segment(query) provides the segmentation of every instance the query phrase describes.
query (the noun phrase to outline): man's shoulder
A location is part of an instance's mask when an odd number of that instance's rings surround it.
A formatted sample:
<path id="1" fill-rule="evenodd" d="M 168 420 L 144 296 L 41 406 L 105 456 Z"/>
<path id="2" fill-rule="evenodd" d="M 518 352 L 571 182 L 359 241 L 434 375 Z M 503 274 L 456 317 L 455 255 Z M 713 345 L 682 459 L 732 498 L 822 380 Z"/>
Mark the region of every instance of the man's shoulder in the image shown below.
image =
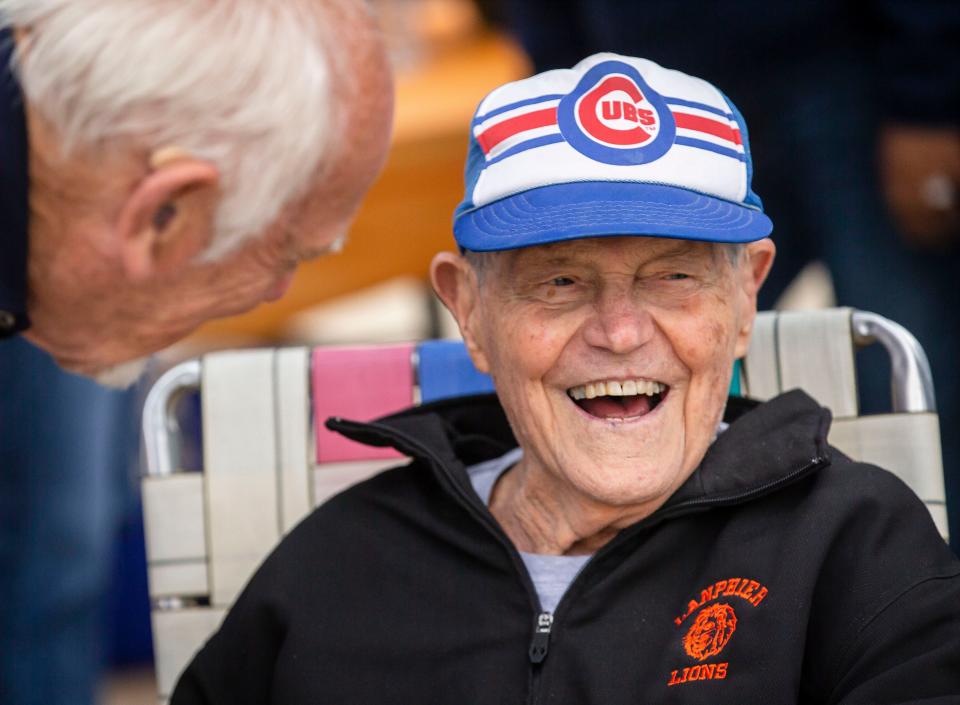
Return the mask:
<path id="1" fill-rule="evenodd" d="M 830 446 L 830 462 L 816 475 L 815 490 L 817 503 L 834 506 L 843 513 L 856 512 L 868 512 L 879 515 L 891 512 L 923 517 L 929 519 L 928 513 L 923 503 L 906 483 L 893 472 L 877 465 L 852 459 L 838 449 Z"/>
<path id="2" fill-rule="evenodd" d="M 792 519 L 798 519 L 796 550 L 791 552 L 792 562 L 816 566 L 815 580 L 811 587 L 808 639 L 819 646 L 807 666 L 809 679 L 830 693 L 844 673 L 854 673 L 862 666 L 866 672 L 873 667 L 865 654 L 881 653 L 874 643 L 885 644 L 889 653 L 900 653 L 896 649 L 924 649 L 941 637 L 932 629 L 957 633 L 956 610 L 948 607 L 960 592 L 960 563 L 939 534 L 926 506 L 901 479 L 883 468 L 849 459 L 837 450 L 832 463 L 815 477 Z M 914 641 L 887 638 L 896 633 L 908 634 Z"/>
<path id="3" fill-rule="evenodd" d="M 838 450 L 830 448 L 828 462 L 804 479 L 732 509 L 731 518 L 745 526 L 762 526 L 767 539 L 774 544 L 794 546 L 803 556 L 793 556 L 834 581 L 857 580 L 898 583 L 912 575 L 935 574 L 942 569 L 953 570 L 959 565 L 939 533 L 927 507 L 901 479 L 886 469 L 851 459 Z"/>
<path id="4" fill-rule="evenodd" d="M 339 571 L 370 557 L 372 551 L 402 551 L 424 528 L 449 514 L 449 501 L 434 478 L 432 470 L 424 461 L 413 460 L 408 463 L 387 469 L 338 493 L 314 509 L 284 537 L 264 565 L 265 570 L 285 574 L 293 566 L 335 566 Z"/>
<path id="5" fill-rule="evenodd" d="M 906 586 L 915 578 L 946 573 L 956 574 L 960 565 L 939 533 L 927 507 L 902 479 L 884 468 L 851 459 L 832 448 L 832 461 L 813 478 L 808 488 L 797 488 L 801 496 L 796 502 L 797 510 L 791 517 L 798 522 L 800 530 L 808 533 L 810 550 L 822 552 L 823 569 L 835 577 L 857 573 L 865 581 L 878 580 L 888 582 L 891 588 Z"/>
<path id="6" fill-rule="evenodd" d="M 347 532 L 355 537 L 365 529 L 396 521 L 396 510 L 400 509 L 409 513 L 424 511 L 431 498 L 435 484 L 429 467 L 422 461 L 412 460 L 386 469 L 350 486 L 325 500 L 308 514 L 291 532 L 285 540 L 294 543 L 316 535 L 331 537 Z"/>

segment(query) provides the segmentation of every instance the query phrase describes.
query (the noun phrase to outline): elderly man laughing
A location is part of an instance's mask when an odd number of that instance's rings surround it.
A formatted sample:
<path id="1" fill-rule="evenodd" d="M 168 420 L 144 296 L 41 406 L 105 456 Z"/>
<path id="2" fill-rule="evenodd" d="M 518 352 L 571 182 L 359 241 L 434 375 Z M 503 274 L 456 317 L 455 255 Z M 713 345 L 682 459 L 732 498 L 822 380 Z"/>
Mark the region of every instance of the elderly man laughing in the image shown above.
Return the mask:
<path id="1" fill-rule="evenodd" d="M 257 573 L 217 634 L 187 669 L 172 703 L 201 703 L 631 703 L 795 703 L 956 702 L 960 692 L 960 565 L 942 542 L 921 502 L 887 472 L 852 462 L 826 443 L 831 414 L 797 390 L 763 404 L 726 397 L 734 359 L 747 351 L 758 291 L 772 263 L 771 225 L 750 188 L 750 155 L 745 124 L 729 99 L 708 83 L 640 59 L 597 54 L 569 70 L 553 71 L 502 87 L 482 101 L 473 124 L 466 197 L 453 226 L 462 254 L 438 254 L 431 270 L 435 287 L 458 321 L 474 363 L 495 380 L 497 395 L 439 402 L 366 424 L 333 419 L 327 424 L 355 440 L 399 448 L 413 463 L 363 483 L 325 504 L 292 533 Z"/>

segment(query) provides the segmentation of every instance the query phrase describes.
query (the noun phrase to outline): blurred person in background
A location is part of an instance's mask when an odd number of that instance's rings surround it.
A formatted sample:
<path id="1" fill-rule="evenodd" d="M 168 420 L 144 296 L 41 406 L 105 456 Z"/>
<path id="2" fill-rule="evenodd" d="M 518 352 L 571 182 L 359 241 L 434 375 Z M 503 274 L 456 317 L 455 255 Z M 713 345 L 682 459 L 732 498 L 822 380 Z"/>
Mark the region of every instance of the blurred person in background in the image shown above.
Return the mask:
<path id="1" fill-rule="evenodd" d="M 770 309 L 804 265 L 821 259 L 831 270 L 838 305 L 873 311 L 902 324 L 916 336 L 929 357 L 936 387 L 953 547 L 960 546 L 960 388 L 956 365 L 960 343 L 960 130 L 960 3 L 937 0 L 906 1 L 771 3 L 752 0 L 724 3 L 689 0 L 665 3 L 600 0 L 500 0 L 497 11 L 530 54 L 536 71 L 565 67 L 596 51 L 638 54 L 716 82 L 752 118 L 750 138 L 756 149 L 757 190 L 763 194 L 765 209 L 776 223 L 777 262 L 759 299 L 761 309 Z M 858 362 L 863 413 L 889 410 L 889 364 L 880 345 L 863 351 Z"/>
<path id="2" fill-rule="evenodd" d="M 100 671 L 107 657 L 104 601 L 111 583 L 116 537 L 127 515 L 137 506 L 133 476 L 137 469 L 137 427 L 139 395 L 133 390 L 107 389 L 86 378 L 62 372 L 49 357 L 22 339 L 0 342 L 0 577 L 0 701 L 6 705 L 38 704 L 91 705 Z M 133 604 L 140 595 L 127 597 Z"/>
<path id="3" fill-rule="evenodd" d="M 145 356 L 180 339 L 206 320 L 241 312 L 283 294 L 298 262 L 324 253 L 337 245 L 386 157 L 392 111 L 392 82 L 378 28 L 361 0 L 226 0 L 174 3 L 155 0 L 0 0 L 0 338 L 0 418 L 0 703 L 92 704 L 98 672 L 98 604 L 105 586 L 117 493 L 134 444 L 130 395 L 112 394 L 57 367 L 122 384 L 136 378 Z"/>

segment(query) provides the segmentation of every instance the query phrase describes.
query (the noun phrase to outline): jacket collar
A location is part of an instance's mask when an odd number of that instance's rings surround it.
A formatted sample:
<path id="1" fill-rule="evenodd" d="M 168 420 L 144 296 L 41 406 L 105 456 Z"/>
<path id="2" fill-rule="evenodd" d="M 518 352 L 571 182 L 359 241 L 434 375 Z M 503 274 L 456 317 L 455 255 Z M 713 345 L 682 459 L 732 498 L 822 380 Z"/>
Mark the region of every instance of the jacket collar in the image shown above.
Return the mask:
<path id="1" fill-rule="evenodd" d="M 683 506 L 736 504 L 774 491 L 795 481 L 829 461 L 829 451 L 826 439 L 832 415 L 801 390 L 793 390 L 764 403 L 734 397 L 730 398 L 724 420 L 732 424 L 711 446 L 697 469 L 660 511 Z M 392 446 L 406 455 L 433 461 L 449 479 L 463 491 L 470 487 L 464 467 L 503 454 L 517 445 L 502 408 L 494 394 L 446 400 L 410 409 L 367 424 L 335 418 L 327 421 L 327 427 L 357 441 L 377 446 Z"/>
<path id="2" fill-rule="evenodd" d="M 14 47 L 13 33 L 8 28 L 0 28 L 0 253 L 0 338 L 16 333 L 28 327 L 27 306 L 28 198 L 29 187 L 27 133 L 22 94 L 17 80 L 11 67 Z"/>

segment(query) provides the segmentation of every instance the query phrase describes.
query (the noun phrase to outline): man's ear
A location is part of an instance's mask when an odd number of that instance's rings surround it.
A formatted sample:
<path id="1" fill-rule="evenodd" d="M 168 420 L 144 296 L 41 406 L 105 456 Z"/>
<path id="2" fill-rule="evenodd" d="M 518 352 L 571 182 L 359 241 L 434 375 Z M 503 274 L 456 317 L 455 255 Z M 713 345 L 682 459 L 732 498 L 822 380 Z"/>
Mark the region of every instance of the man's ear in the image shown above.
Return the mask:
<path id="1" fill-rule="evenodd" d="M 127 198 L 116 225 L 125 271 L 131 279 L 140 280 L 177 270 L 207 248 L 212 233 L 214 216 L 219 200 L 219 174 L 215 166 L 174 148 L 167 148 L 153 153 L 150 162 L 150 169 Z"/>
<path id="2" fill-rule="evenodd" d="M 430 271 L 433 287 L 438 296 L 457 321 L 464 342 L 476 368 L 481 372 L 489 373 L 489 362 L 479 342 L 478 329 L 478 305 L 480 297 L 478 276 L 463 256 L 449 252 L 441 252 L 433 258 Z"/>
<path id="3" fill-rule="evenodd" d="M 776 248 L 770 237 L 764 239 L 746 244 L 739 264 L 738 277 L 743 303 L 740 328 L 737 333 L 736 350 L 736 359 L 746 356 L 757 311 L 757 295 L 771 268 L 775 257 Z"/>

